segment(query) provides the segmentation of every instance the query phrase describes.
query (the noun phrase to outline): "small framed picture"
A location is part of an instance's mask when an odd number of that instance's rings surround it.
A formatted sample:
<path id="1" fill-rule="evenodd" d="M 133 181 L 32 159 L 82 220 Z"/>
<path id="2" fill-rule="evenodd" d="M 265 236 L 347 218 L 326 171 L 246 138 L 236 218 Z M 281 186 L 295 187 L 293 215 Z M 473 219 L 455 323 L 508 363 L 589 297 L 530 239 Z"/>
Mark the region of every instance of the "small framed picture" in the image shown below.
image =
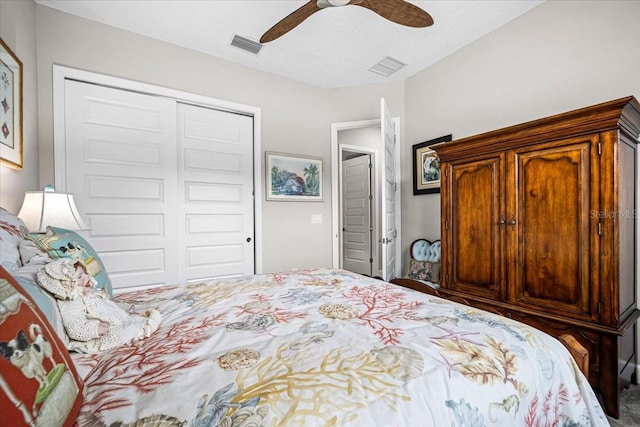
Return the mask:
<path id="1" fill-rule="evenodd" d="M 443 142 L 447 142 L 452 140 L 452 134 L 441 137 L 417 144 L 413 145 L 413 195 L 439 193 L 441 178 L 440 163 L 436 152 L 430 148 L 432 145 Z"/>
<path id="2" fill-rule="evenodd" d="M 0 163 L 15 169 L 21 169 L 23 165 L 23 139 L 22 130 L 23 120 L 22 115 L 23 111 L 22 106 L 22 63 L 1 38 L 0 41 Z"/>
<path id="3" fill-rule="evenodd" d="M 319 158 L 289 154 L 266 152 L 266 165 L 265 169 L 266 173 L 266 199 L 276 201 L 323 201 L 322 183 L 323 177 L 322 164 L 322 160 Z"/>

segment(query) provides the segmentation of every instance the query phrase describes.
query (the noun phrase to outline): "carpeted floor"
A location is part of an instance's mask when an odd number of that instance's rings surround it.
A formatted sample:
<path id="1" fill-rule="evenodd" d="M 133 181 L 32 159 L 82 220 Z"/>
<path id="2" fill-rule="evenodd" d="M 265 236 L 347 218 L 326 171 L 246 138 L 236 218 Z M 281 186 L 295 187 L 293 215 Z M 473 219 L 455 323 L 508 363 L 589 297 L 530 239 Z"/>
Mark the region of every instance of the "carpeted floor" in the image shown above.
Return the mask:
<path id="1" fill-rule="evenodd" d="M 621 396 L 620 417 L 618 420 L 611 418 L 609 420 L 612 427 L 640 427 L 640 385 L 631 385 L 629 388 L 624 390 Z"/>

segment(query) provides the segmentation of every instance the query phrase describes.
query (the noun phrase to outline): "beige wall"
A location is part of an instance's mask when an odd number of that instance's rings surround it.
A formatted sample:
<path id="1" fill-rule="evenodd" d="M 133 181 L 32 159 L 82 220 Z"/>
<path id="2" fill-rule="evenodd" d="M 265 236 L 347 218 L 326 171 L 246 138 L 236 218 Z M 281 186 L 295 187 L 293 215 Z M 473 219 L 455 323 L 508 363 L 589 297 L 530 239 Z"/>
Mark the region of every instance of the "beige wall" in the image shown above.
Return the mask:
<path id="1" fill-rule="evenodd" d="M 342 100 L 332 92 L 231 63 L 196 52 L 57 11 L 43 6 L 36 6 L 38 57 L 38 73 L 40 121 L 40 184 L 53 181 L 52 65 L 57 64 L 101 73 L 199 94 L 262 108 L 262 150 L 319 156 L 324 160 L 324 200 L 320 202 L 261 202 L 263 211 L 263 270 L 267 272 L 290 269 L 331 265 L 331 216 L 330 123 L 336 121 L 349 121 L 379 117 L 380 96 L 388 97 L 396 116 L 403 113 L 403 83 L 399 83 L 354 89 L 358 94 L 357 102 Z M 322 215 L 322 224 L 311 224 L 311 215 Z M 336 91 L 344 96 L 353 90 Z"/>
<path id="2" fill-rule="evenodd" d="M 303 154 L 322 157 L 325 161 L 324 187 L 330 191 L 330 174 L 328 170 L 330 155 L 330 127 L 327 115 L 327 90 L 317 88 L 220 60 L 200 53 L 148 38 L 40 6 L 36 6 L 38 55 L 38 71 L 40 122 L 40 183 L 53 181 L 52 65 L 57 64 L 144 82 L 262 108 L 262 150 Z M 263 212 L 263 242 L 257 242 L 263 248 L 263 270 L 267 272 L 288 269 L 331 265 L 331 259 L 331 199 L 329 191 L 322 202 L 268 202 L 261 200 Z M 322 224 L 311 224 L 312 214 L 321 214 L 325 220 Z"/>
<path id="3" fill-rule="evenodd" d="M 0 36 L 5 43 L 19 59 L 23 65 L 23 168 L 19 171 L 0 164 L 0 206 L 16 214 L 21 206 L 25 190 L 38 190 L 38 129 L 37 124 L 38 116 L 37 101 L 38 93 L 36 75 L 36 50 L 35 23 L 35 4 L 30 1 L 15 1 L 1 0 L 0 5 Z"/>
<path id="4" fill-rule="evenodd" d="M 434 239 L 440 236 L 439 195 L 412 195 L 411 180 L 411 145 L 451 133 L 455 139 L 630 95 L 640 98 L 640 1 L 547 1 L 529 12 L 410 78 L 406 83 L 406 135 L 402 162 L 405 166 L 403 176 L 403 243 L 406 249 L 413 238 L 424 237 Z"/>

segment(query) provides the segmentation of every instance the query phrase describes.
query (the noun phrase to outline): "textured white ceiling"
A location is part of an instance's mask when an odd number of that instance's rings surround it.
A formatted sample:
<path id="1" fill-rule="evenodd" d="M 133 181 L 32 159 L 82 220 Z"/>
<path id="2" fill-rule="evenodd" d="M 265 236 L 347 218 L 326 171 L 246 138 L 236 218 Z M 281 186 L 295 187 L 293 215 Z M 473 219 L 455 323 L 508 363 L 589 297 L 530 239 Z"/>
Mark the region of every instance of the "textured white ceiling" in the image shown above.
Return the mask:
<path id="1" fill-rule="evenodd" d="M 405 79 L 537 6 L 545 0 L 488 0 L 410 1 L 430 13 L 435 22 L 431 28 L 410 28 L 393 23 L 366 9 L 355 6 L 333 7 L 317 12 L 294 29 L 275 41 L 265 44 L 257 56 L 229 45 L 236 34 L 257 41 L 266 30 L 307 1 L 293 0 L 230 0 L 35 0 L 39 4 L 136 33 L 206 53 L 219 58 L 324 88 L 333 88 Z M 408 65 L 386 79 L 367 70 L 388 55 Z"/>

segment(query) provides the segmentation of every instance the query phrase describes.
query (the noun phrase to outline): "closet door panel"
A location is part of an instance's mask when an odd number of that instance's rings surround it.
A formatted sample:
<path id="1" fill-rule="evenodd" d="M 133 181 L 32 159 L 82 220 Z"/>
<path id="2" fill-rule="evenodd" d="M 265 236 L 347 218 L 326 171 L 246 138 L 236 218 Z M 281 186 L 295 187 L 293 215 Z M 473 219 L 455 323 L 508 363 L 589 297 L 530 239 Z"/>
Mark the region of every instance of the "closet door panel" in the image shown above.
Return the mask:
<path id="1" fill-rule="evenodd" d="M 178 191 L 180 266 L 183 282 L 215 277 L 254 274 L 253 189 L 253 119 L 248 116 L 191 105 L 178 103 L 178 180 L 180 184 Z"/>
<path id="2" fill-rule="evenodd" d="M 104 262 L 115 288 L 178 282 L 177 246 L 177 231 L 174 225 L 178 219 L 176 210 L 169 202 L 177 198 L 177 185 L 175 180 L 176 148 L 175 102 L 164 98 L 74 81 L 68 79 L 65 84 L 66 180 L 66 191 L 73 194 L 80 210 L 91 228 L 87 237 Z"/>

